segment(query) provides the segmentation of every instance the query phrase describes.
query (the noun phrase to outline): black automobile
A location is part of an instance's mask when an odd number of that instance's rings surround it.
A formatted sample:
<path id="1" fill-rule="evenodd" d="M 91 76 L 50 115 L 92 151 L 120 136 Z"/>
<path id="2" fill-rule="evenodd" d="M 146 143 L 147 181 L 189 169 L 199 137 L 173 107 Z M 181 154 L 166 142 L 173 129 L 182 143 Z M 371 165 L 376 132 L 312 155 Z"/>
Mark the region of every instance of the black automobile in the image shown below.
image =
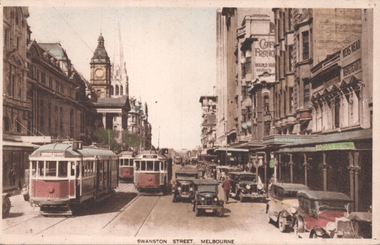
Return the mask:
<path id="1" fill-rule="evenodd" d="M 231 188 L 230 195 L 241 201 L 245 199 L 250 199 L 252 200 L 257 199 L 266 200 L 265 189 L 264 191 L 264 186 L 261 182 L 256 179 L 256 175 L 254 173 L 248 172 L 230 172 L 229 177 L 230 175 Z"/>
<path id="2" fill-rule="evenodd" d="M 204 212 L 207 213 L 214 213 L 221 218 L 223 215 L 223 211 L 224 201 L 218 199 L 218 181 L 211 179 L 197 179 L 193 181 L 195 188 L 195 195 L 193 205 L 193 210 L 196 214 L 197 217 Z"/>
<path id="3" fill-rule="evenodd" d="M 194 196 L 194 187 L 193 180 L 198 178 L 199 174 L 199 172 L 197 168 L 193 166 L 187 165 L 180 168 L 175 171 L 175 180 L 174 184 L 172 188 L 172 194 L 173 198 L 172 201 L 175 202 L 186 199 L 189 200 L 193 200 Z"/>

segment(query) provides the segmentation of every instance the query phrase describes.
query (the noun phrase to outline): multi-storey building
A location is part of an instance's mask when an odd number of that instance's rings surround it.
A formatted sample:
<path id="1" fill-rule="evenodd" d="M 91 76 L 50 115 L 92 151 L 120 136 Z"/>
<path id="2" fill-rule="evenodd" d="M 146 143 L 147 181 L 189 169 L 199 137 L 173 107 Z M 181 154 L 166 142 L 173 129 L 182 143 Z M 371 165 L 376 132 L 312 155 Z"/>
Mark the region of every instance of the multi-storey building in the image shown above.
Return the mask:
<path id="1" fill-rule="evenodd" d="M 202 107 L 202 122 L 201 126 L 202 130 L 201 133 L 201 137 L 202 153 L 204 154 L 208 154 L 209 149 L 213 153 L 216 136 L 215 128 L 217 119 L 216 116 L 216 111 L 217 97 L 215 96 L 201 96 L 199 102 L 201 103 Z"/>
<path id="2" fill-rule="evenodd" d="M 373 81 L 370 70 L 372 69 L 372 12 L 367 10 L 353 9 L 274 9 L 276 26 L 276 68 L 275 127 L 278 134 L 264 138 L 264 143 L 268 145 L 268 149 L 278 167 L 278 179 L 285 182 L 303 183 L 316 190 L 338 191 L 348 194 L 353 200 L 352 210 L 365 212 L 372 203 L 371 193 L 372 189 L 372 159 L 372 132 L 371 123 L 372 99 L 371 90 Z"/>

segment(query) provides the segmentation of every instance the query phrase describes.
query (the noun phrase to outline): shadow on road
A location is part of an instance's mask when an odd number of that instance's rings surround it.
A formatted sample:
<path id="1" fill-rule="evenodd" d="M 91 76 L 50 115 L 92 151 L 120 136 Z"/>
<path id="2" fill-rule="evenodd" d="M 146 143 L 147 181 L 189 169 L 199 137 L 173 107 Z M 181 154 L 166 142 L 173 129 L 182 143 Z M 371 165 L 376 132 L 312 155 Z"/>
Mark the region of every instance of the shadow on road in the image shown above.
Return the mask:
<path id="1" fill-rule="evenodd" d="M 134 193 L 116 192 L 114 195 L 98 203 L 94 203 L 86 205 L 84 205 L 78 209 L 75 215 L 76 216 L 83 216 L 99 214 L 106 213 L 112 213 L 120 211 L 123 207 L 133 200 L 136 196 L 137 198 L 138 193 Z"/>
<path id="2" fill-rule="evenodd" d="M 7 217 L 2 217 L 4 218 L 8 218 L 6 219 L 10 218 L 14 218 L 19 217 L 25 214 L 23 213 L 14 213 L 10 212 Z"/>

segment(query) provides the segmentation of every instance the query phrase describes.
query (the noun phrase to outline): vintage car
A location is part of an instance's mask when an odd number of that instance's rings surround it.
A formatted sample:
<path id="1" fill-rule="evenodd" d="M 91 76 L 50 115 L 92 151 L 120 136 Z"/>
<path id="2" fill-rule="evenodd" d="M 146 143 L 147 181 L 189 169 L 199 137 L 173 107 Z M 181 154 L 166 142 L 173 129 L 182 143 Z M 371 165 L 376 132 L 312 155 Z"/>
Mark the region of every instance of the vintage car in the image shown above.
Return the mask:
<path id="1" fill-rule="evenodd" d="M 366 212 L 354 212 L 339 218 L 335 218 L 335 222 L 331 222 L 327 223 L 325 228 L 321 227 L 317 227 L 313 228 L 312 233 L 309 237 L 317 238 L 321 237 L 322 238 L 344 238 L 342 239 L 351 238 L 372 238 L 372 213 Z"/>
<path id="2" fill-rule="evenodd" d="M 232 172 L 241 172 L 244 170 L 237 168 L 239 167 L 223 166 L 217 166 L 216 169 L 216 180 L 220 181 L 218 182 L 223 182 L 228 175 L 229 177 L 229 173 Z"/>
<path id="3" fill-rule="evenodd" d="M 194 197 L 194 187 L 193 180 L 198 178 L 199 174 L 199 172 L 197 168 L 193 166 L 189 165 L 187 165 L 180 168 L 175 171 L 175 180 L 174 184 L 172 188 L 172 193 L 173 197 L 172 201 L 175 202 L 181 199 L 185 199 L 192 200 Z"/>
<path id="4" fill-rule="evenodd" d="M 10 194 L 8 193 L 4 193 L 2 194 L 3 196 L 2 202 L 3 204 L 2 217 L 5 218 L 9 215 L 11 207 Z"/>
<path id="5" fill-rule="evenodd" d="M 250 199 L 252 200 L 257 199 L 261 199 L 266 200 L 266 197 L 263 183 L 261 182 L 260 178 L 256 178 L 256 174 L 249 172 L 230 172 L 229 174 L 230 178 L 231 186 L 230 196 L 237 199 L 239 198 L 241 202 L 245 199 Z"/>
<path id="6" fill-rule="evenodd" d="M 269 191 L 269 195 L 270 199 L 266 206 L 266 212 L 268 216 L 268 220 L 269 224 L 272 220 L 278 223 L 278 226 L 281 232 L 284 232 L 293 226 L 294 216 L 297 212 L 298 204 L 297 192 L 301 190 L 310 190 L 307 186 L 302 184 L 284 183 L 273 183 Z"/>
<path id="7" fill-rule="evenodd" d="M 335 232 L 340 234 L 344 226 L 336 226 L 336 222 L 339 221 L 339 218 L 343 218 L 348 209 L 349 205 L 352 201 L 348 196 L 342 193 L 336 192 L 319 191 L 301 190 L 297 194 L 299 205 L 294 221 L 293 228 L 297 236 L 306 231 L 310 231 L 309 238 L 315 238 L 320 237 L 325 238 L 329 238 L 331 235 L 334 236 L 331 232 L 333 227 L 338 228 Z"/>
<path id="8" fill-rule="evenodd" d="M 211 179 L 194 179 L 193 182 L 195 186 L 195 195 L 193 203 L 193 211 L 195 211 L 197 217 L 203 212 L 210 213 L 214 213 L 221 218 L 223 215 L 223 211 L 224 201 L 218 199 L 218 185 L 219 185 L 218 181 Z"/>

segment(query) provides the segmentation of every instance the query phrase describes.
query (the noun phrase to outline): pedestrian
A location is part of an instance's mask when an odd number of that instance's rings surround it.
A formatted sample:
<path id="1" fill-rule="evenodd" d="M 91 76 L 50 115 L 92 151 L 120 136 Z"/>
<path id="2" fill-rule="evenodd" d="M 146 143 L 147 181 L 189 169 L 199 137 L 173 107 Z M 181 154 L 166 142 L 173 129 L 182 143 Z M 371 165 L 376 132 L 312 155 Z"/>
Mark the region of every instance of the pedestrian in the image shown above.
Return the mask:
<path id="1" fill-rule="evenodd" d="M 226 178 L 223 183 L 222 186 L 224 193 L 224 200 L 226 204 L 228 203 L 229 195 L 229 193 L 231 189 L 231 184 L 228 176 L 226 176 Z"/>

